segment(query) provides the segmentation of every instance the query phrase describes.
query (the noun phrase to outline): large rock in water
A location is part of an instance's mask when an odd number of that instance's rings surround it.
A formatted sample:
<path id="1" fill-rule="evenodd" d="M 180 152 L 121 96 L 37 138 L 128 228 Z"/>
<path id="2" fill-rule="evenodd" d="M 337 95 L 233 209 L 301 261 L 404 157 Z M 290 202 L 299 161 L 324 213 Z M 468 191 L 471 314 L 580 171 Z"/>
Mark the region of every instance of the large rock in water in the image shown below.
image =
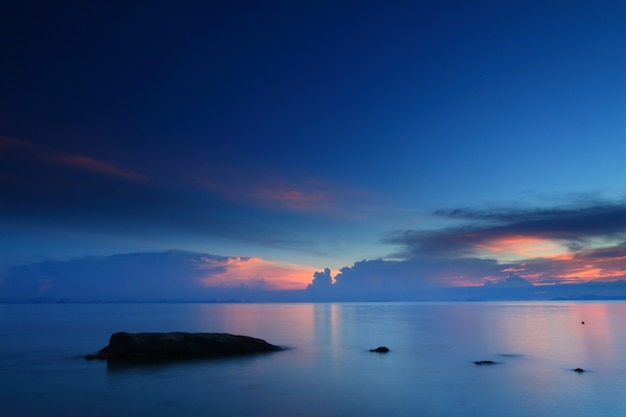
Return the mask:
<path id="1" fill-rule="evenodd" d="M 225 333 L 190 333 L 182 332 L 160 333 L 132 333 L 120 332 L 112 335 L 108 345 L 95 354 L 86 356 L 86 359 L 136 361 L 149 360 L 171 360 L 201 358 L 212 358 L 253 354 L 283 350 L 283 348 L 271 344 L 263 340 L 247 336 L 234 335 Z"/>

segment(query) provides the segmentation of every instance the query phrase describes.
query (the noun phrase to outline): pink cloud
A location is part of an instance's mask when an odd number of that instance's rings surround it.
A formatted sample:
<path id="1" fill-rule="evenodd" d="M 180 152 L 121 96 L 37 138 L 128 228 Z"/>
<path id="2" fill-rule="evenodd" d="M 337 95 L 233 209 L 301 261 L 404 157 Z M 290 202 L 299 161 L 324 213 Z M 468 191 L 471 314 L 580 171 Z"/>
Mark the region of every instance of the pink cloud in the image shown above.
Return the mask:
<path id="1" fill-rule="evenodd" d="M 518 266 L 503 269 L 503 272 L 513 272 L 537 285 L 566 284 L 593 281 L 606 281 L 621 280 L 626 278 L 626 254 L 621 246 L 611 248 L 590 249 L 573 254 L 564 254 L 559 256 L 529 259 Z"/>
<path id="2" fill-rule="evenodd" d="M 480 241 L 474 246 L 474 250 L 491 255 L 499 259 L 507 257 L 514 257 L 518 259 L 536 258 L 543 257 L 552 257 L 561 255 L 568 250 L 559 243 L 551 240 L 533 236 L 513 235 L 508 236 L 501 236 L 485 241 Z"/>
<path id="3" fill-rule="evenodd" d="M 206 274 L 198 280 L 207 287 L 236 287 L 243 286 L 255 289 L 280 290 L 305 289 L 316 269 L 299 265 L 273 262 L 254 257 L 230 257 L 225 259 L 203 258 L 195 265 L 199 271 L 206 270 Z"/>

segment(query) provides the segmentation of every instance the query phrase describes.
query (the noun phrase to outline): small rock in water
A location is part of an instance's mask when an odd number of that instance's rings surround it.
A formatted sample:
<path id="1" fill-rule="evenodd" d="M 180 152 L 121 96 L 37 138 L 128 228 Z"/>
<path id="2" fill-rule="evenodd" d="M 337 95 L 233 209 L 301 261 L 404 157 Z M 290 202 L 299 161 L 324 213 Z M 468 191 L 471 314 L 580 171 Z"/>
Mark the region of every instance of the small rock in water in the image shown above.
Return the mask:
<path id="1" fill-rule="evenodd" d="M 498 363 L 490 360 L 481 360 L 479 361 L 478 361 L 473 362 L 477 365 L 493 365 Z"/>
<path id="2" fill-rule="evenodd" d="M 581 373 L 585 372 L 585 370 L 581 368 L 576 368 L 575 367 L 574 372 Z"/>
<path id="3" fill-rule="evenodd" d="M 389 348 L 384 346 L 381 346 L 375 349 L 370 349 L 370 352 L 384 353 L 388 353 L 390 350 Z"/>

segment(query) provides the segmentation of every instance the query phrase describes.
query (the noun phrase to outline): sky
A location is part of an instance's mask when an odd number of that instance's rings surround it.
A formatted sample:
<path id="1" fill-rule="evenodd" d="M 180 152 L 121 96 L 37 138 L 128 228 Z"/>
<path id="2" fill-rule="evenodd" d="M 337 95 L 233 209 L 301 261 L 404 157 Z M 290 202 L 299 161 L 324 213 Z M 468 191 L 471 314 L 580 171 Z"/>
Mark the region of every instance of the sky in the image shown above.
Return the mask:
<path id="1" fill-rule="evenodd" d="M 394 299 L 403 295 L 469 287 L 531 287 L 537 292 L 553 287 L 616 283 L 607 294 L 626 296 L 619 282 L 626 279 L 626 103 L 626 5 L 617 1 L 190 1 L 160 1 L 21 1 L 1 6 L 0 25 L 0 299 L 49 297 L 85 299 L 146 298 L 236 299 L 254 292 L 299 293 Z"/>

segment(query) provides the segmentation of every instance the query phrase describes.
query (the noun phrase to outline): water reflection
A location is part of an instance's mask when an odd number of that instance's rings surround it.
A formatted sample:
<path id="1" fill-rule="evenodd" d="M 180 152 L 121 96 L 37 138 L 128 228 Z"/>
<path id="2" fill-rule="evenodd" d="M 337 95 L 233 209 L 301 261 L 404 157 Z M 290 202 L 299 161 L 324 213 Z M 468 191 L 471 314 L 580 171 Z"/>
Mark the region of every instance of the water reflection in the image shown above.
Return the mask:
<path id="1" fill-rule="evenodd" d="M 544 359 L 555 358 L 575 364 L 593 363 L 600 355 L 604 360 L 611 361 L 616 359 L 607 308 L 611 304 L 595 303 L 591 304 L 581 303 L 554 303 L 524 303 L 516 305 L 504 304 L 500 307 L 500 315 L 497 309 L 493 312 L 493 306 L 486 306 L 492 313 L 491 322 L 497 335 L 495 347 L 500 343 L 501 349 L 512 352 L 519 352 L 522 348 L 525 354 Z"/>
<path id="2" fill-rule="evenodd" d="M 2 313 L 19 313 L 20 321 L 14 326 L 0 323 L 0 340 L 11 340 L 11 344 L 0 344 L 1 357 L 11 358 L 2 363 L 4 382 L 0 399 L 5 415 L 163 415 L 192 416 L 206 414 L 207 410 L 218 415 L 297 415 L 306 417 L 359 415 L 365 417 L 391 414 L 395 416 L 501 416 L 514 417 L 565 415 L 569 417 L 626 415 L 626 325 L 626 303 L 515 302 L 511 303 L 474 303 L 225 304 L 36 306 L 1 307 Z M 249 335 L 294 349 L 270 355 L 107 371 L 104 363 L 79 360 L 77 353 L 94 352 L 114 330 L 161 331 L 224 332 Z M 392 350 L 388 355 L 376 355 L 368 350 L 384 344 Z M 493 360 L 501 363 L 495 366 L 474 366 L 475 360 Z M 590 371 L 579 375 L 571 370 L 579 366 Z"/>
<path id="3" fill-rule="evenodd" d="M 214 305 L 201 305 L 198 314 L 202 323 L 202 331 L 213 332 L 221 332 L 244 335 L 261 338 L 273 344 L 288 347 L 294 347 L 294 342 L 299 341 L 309 342 L 314 339 L 315 327 L 315 304 L 216 304 Z"/>
<path id="4" fill-rule="evenodd" d="M 593 359 L 600 356 L 611 361 L 616 360 L 616 353 L 614 344 L 613 331 L 609 317 L 607 306 L 609 305 L 600 303 L 584 303 L 576 305 L 576 310 L 579 325 L 575 326 L 577 330 L 578 338 L 581 342 L 581 350 L 584 350 L 586 357 L 589 362 L 597 362 Z"/>
<path id="5" fill-rule="evenodd" d="M 340 307 L 336 304 L 320 303 L 322 304 L 315 304 L 313 310 L 314 320 L 314 333 L 313 333 L 315 344 L 316 345 L 328 347 L 337 352 L 339 345 L 339 311 Z"/>

